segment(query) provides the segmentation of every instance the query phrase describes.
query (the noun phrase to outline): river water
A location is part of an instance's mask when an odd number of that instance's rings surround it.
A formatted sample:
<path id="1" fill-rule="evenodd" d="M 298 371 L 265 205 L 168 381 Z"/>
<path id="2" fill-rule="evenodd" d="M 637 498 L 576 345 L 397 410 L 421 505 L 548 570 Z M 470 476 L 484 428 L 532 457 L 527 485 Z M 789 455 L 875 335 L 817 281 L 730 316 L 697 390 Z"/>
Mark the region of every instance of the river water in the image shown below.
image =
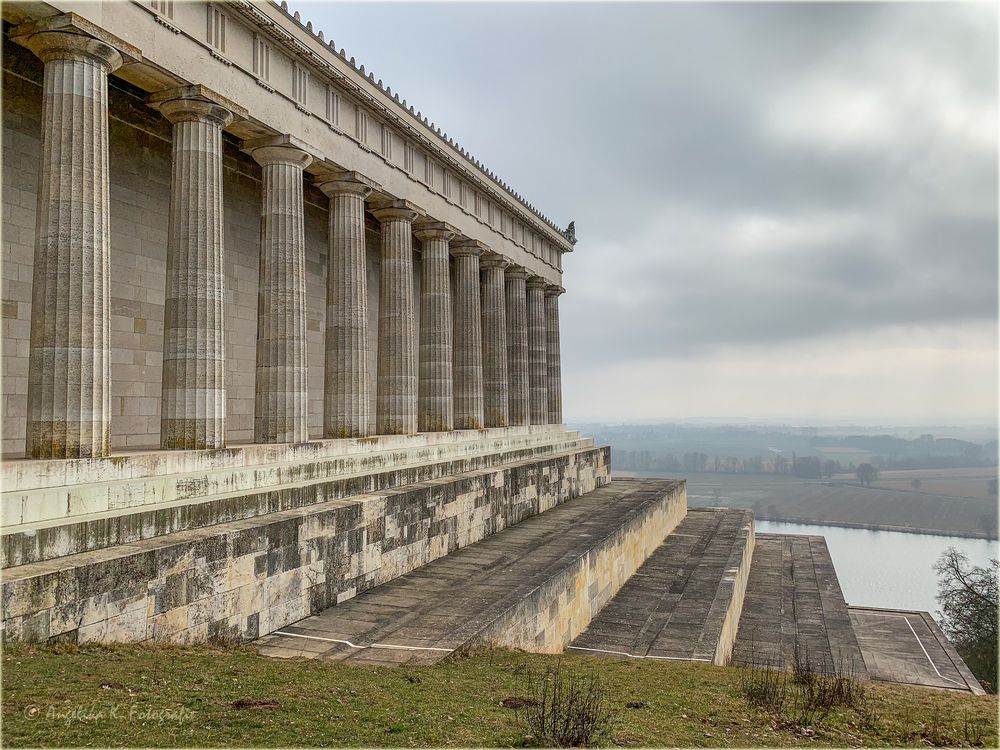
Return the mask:
<path id="1" fill-rule="evenodd" d="M 966 554 L 971 564 L 984 566 L 999 554 L 997 541 L 943 536 L 766 521 L 756 521 L 756 533 L 821 535 L 825 537 L 845 598 L 849 604 L 930 611 L 938 620 L 937 575 L 933 567 L 945 549 L 951 546 Z"/>

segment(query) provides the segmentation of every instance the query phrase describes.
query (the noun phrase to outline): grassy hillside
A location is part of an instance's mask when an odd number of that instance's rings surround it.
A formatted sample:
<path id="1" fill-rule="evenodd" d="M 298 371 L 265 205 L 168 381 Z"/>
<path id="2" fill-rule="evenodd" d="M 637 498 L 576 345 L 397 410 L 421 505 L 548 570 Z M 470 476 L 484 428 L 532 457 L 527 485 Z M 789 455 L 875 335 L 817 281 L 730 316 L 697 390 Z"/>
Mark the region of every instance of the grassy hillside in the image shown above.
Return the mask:
<path id="1" fill-rule="evenodd" d="M 246 648 L 117 646 L 78 648 L 7 646 L 3 655 L 3 746 L 95 746 L 517 746 L 535 743 L 508 699 L 525 695 L 531 675 L 557 663 L 559 657 L 495 652 L 424 667 L 377 669 L 311 661 L 274 661 Z M 856 746 L 997 745 L 997 698 L 914 688 L 873 686 L 873 720 L 861 729 L 855 714 L 836 709 L 819 727 L 803 727 L 785 723 L 765 711 L 747 707 L 739 688 L 741 670 L 693 663 L 597 659 L 575 655 L 563 658 L 563 667 L 584 674 L 598 674 L 618 716 L 610 742 L 626 746 Z"/>

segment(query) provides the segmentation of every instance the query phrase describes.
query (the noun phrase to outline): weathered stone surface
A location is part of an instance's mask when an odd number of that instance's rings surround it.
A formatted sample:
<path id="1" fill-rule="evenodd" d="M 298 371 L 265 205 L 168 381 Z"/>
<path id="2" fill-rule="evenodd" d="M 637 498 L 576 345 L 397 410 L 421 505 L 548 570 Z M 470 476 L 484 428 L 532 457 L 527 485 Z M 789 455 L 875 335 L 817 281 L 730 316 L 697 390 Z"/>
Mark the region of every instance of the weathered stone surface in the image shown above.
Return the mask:
<path id="1" fill-rule="evenodd" d="M 547 396 L 547 417 L 549 423 L 558 424 L 562 423 L 562 396 L 561 363 L 559 297 L 565 291 L 561 286 L 551 285 L 546 288 L 545 295 Z"/>
<path id="2" fill-rule="evenodd" d="M 509 267 L 505 274 L 505 284 L 506 306 L 509 421 L 510 425 L 524 425 L 531 424 L 530 411 L 530 395 L 528 353 L 528 333 L 526 291 L 526 281 L 528 274 L 524 269 L 517 267 Z"/>
<path id="3" fill-rule="evenodd" d="M 258 312 L 257 355 L 254 441 L 258 443 L 300 442 L 308 439 L 308 398 L 307 385 L 305 255 L 303 188 L 303 169 L 313 160 L 309 153 L 281 139 L 267 139 L 267 145 L 256 142 L 245 144 L 245 148 L 262 167 L 261 253 Z"/>
<path id="4" fill-rule="evenodd" d="M 482 329 L 480 295 L 480 256 L 484 250 L 480 243 L 468 242 L 453 242 L 451 248 L 455 261 L 454 340 L 454 387 L 455 429 L 479 429 L 483 427 L 483 388 Z"/>
<path id="5" fill-rule="evenodd" d="M 317 612 L 604 484 L 608 480 L 608 449 L 588 449 L 540 460 L 531 460 L 345 500 L 337 500 L 155 538 L 6 570 L 2 583 L 3 637 L 8 640 L 139 641 L 199 642 L 214 637 L 253 639 Z"/>
<path id="6" fill-rule="evenodd" d="M 379 337 L 377 393 L 377 433 L 382 434 L 412 434 L 417 432 L 417 368 L 414 311 L 412 224 L 418 213 L 403 202 L 376 209 L 373 213 L 381 224 L 382 239 L 378 329 Z"/>
<path id="7" fill-rule="evenodd" d="M 361 596 L 289 626 L 259 642 L 258 648 L 267 655 L 316 657 L 374 664 L 429 663 L 453 653 L 492 645 L 555 653 L 583 628 L 684 515 L 687 501 L 683 483 L 663 480 L 619 480 L 447 556 Z"/>
<path id="8" fill-rule="evenodd" d="M 32 309 L 27 414 L 27 453 L 36 458 L 96 457 L 110 454 L 110 252 L 107 75 L 122 64 L 122 56 L 116 47 L 83 34 L 16 28 L 13 36 L 44 61 L 41 159 L 31 305 Z"/>
<path id="9" fill-rule="evenodd" d="M 364 225 L 365 199 L 375 186 L 360 175 L 350 173 L 321 183 L 320 188 L 329 198 L 329 254 L 326 305 L 327 316 L 326 328 L 324 384 L 324 438 L 360 437 L 369 434 L 370 418 L 370 389 L 368 371 L 368 299 Z"/>
<path id="10" fill-rule="evenodd" d="M 861 607 L 848 607 L 850 619 L 860 647 L 868 675 L 872 680 L 923 686 L 952 690 L 967 690 L 978 695 L 986 694 L 981 685 L 928 612 Z"/>
<path id="11" fill-rule="evenodd" d="M 481 292 L 484 411 L 484 423 L 486 427 L 506 427 L 509 423 L 509 406 L 505 285 L 505 268 L 510 264 L 500 256 L 491 254 L 481 260 L 482 277 Z"/>
<path id="12" fill-rule="evenodd" d="M 306 443 L 264 451 L 265 446 L 238 447 L 212 453 L 185 453 L 173 452 L 165 455 L 182 460 L 156 462 L 163 454 L 140 454 L 127 460 L 101 459 L 116 464 L 76 474 L 74 478 L 105 481 L 58 484 L 59 479 L 41 476 L 33 483 L 39 487 L 7 490 L 2 497 L 4 517 L 0 564 L 5 567 L 44 560 L 320 502 L 533 458 L 540 459 L 569 451 L 591 448 L 594 442 L 569 433 L 492 430 L 471 438 L 465 433 L 427 433 L 444 439 L 432 440 L 417 436 Z M 17 486 L 16 477 L 6 485 Z"/>
<path id="13" fill-rule="evenodd" d="M 529 415 L 531 424 L 548 424 L 548 367 L 547 346 L 548 330 L 546 320 L 544 295 L 547 285 L 539 276 L 528 279 L 526 286 L 527 338 L 529 399 Z"/>
<path id="14" fill-rule="evenodd" d="M 598 656 L 705 661 L 721 665 L 729 662 L 735 640 L 754 548 L 753 514 L 747 510 L 693 509 L 583 632 L 568 648 L 572 651 Z"/>
<path id="15" fill-rule="evenodd" d="M 455 233 L 448 225 L 435 223 L 421 226 L 415 233 L 422 243 L 420 312 L 419 371 L 418 396 L 418 429 L 422 432 L 447 431 L 454 427 L 453 327 L 449 242 Z"/>
<path id="16" fill-rule="evenodd" d="M 188 87 L 160 93 L 154 100 L 159 109 L 173 124 L 172 171 L 164 325 L 161 427 L 161 446 L 165 449 L 196 449 L 219 448 L 225 445 L 226 390 L 225 385 L 225 266 L 223 233 L 222 130 L 233 120 L 234 112 L 209 98 L 212 94 L 199 87 Z"/>
<path id="17" fill-rule="evenodd" d="M 734 663 L 765 665 L 792 670 L 796 657 L 815 670 L 828 673 L 837 671 L 867 680 L 867 672 L 825 540 L 822 536 L 760 534 L 757 538 L 733 655 Z"/>

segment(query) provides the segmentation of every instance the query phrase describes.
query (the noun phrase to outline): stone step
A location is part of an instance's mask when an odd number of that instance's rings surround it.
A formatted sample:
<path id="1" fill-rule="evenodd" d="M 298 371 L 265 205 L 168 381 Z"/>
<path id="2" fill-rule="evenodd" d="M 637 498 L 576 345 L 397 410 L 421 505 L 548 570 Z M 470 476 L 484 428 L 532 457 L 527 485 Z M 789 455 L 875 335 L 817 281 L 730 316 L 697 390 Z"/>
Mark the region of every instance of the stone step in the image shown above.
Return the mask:
<path id="1" fill-rule="evenodd" d="M 256 516 L 311 504 L 368 493 L 533 458 L 540 458 L 592 447 L 594 442 L 565 432 L 560 436 L 548 435 L 543 442 L 512 441 L 515 447 L 489 442 L 475 451 L 466 445 L 462 451 L 439 451 L 445 458 L 439 461 L 388 461 L 359 455 L 354 462 L 340 461 L 336 471 L 322 467 L 290 467 L 283 483 L 252 481 L 257 469 L 242 469 L 243 474 L 250 477 L 246 488 L 232 489 L 234 482 L 214 482 L 211 477 L 189 473 L 183 481 L 201 488 L 196 497 L 155 503 L 147 503 L 72 515 L 23 525 L 5 525 L 0 540 L 0 567 L 6 568 L 153 538 L 158 536 Z M 98 492 L 92 488 L 82 487 L 70 491 L 95 497 Z M 179 486 L 182 478 L 170 477 L 162 480 Z M 210 493 L 212 488 L 230 491 Z M 137 480 L 130 480 L 128 484 L 142 484 Z"/>
<path id="2" fill-rule="evenodd" d="M 256 642 L 261 653 L 276 657 L 305 657 L 375 664 L 430 663 L 452 654 L 491 645 L 540 652 L 559 652 L 582 630 L 686 514 L 686 490 L 683 482 L 664 480 L 616 480 L 606 486 L 416 570 L 374 590 L 288 626 Z"/>
<path id="3" fill-rule="evenodd" d="M 798 660 L 815 671 L 852 675 L 859 679 L 869 679 L 866 668 L 825 539 L 820 536 L 762 534 L 757 536 L 753 560 L 733 655 L 734 662 L 745 665 L 768 666 L 791 670 Z"/>
<path id="4" fill-rule="evenodd" d="M 753 514 L 748 510 L 692 509 L 684 520 L 653 553 L 638 571 L 568 648 L 574 652 L 599 656 L 702 661 L 723 664 L 729 663 L 754 548 Z"/>
<path id="5" fill-rule="evenodd" d="M 918 611 L 849 606 L 849 614 L 869 676 L 872 680 L 953 690 L 968 691 L 982 696 L 985 691 L 935 621 L 931 614 L 925 611 Z"/>
<path id="6" fill-rule="evenodd" d="M 585 448 L 435 479 L 366 495 L 328 501 L 10 568 L 3 572 L 2 589 L 3 639 L 16 641 L 125 642 L 145 641 L 198 642 L 218 638 L 252 639 L 299 620 L 489 536 L 607 483 L 610 459 L 608 448 Z"/>
<path id="7" fill-rule="evenodd" d="M 191 451 L 149 451 L 88 460 L 25 460 L 4 462 L 2 469 L 3 493 L 0 497 L 0 519 L 6 529 L 37 528 L 47 522 L 60 522 L 83 514 L 134 510 L 140 507 L 173 502 L 197 502 L 210 497 L 234 493 L 260 491 L 293 483 L 349 476 L 519 450 L 578 440 L 580 436 L 558 425 L 546 425 L 337 440 L 325 440 L 294 444 L 236 446 L 217 450 Z"/>

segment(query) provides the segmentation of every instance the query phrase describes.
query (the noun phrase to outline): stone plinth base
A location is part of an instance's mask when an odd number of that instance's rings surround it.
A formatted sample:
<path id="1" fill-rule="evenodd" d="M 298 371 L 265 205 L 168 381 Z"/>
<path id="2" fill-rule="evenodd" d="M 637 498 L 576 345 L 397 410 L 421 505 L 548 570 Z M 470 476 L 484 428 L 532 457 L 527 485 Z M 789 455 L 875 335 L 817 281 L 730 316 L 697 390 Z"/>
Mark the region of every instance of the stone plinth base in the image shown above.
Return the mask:
<path id="1" fill-rule="evenodd" d="M 253 445 L 206 451 L 152 451 L 91 460 L 65 461 L 14 461 L 3 464 L 3 533 L 0 545 L 0 566 L 11 567 L 148 539 L 162 535 L 386 489 L 593 446 L 593 442 L 557 425 L 320 441 L 299 444 Z"/>
<path id="2" fill-rule="evenodd" d="M 321 610 L 607 483 L 611 455 L 607 448 L 575 447 L 570 450 L 439 477 L 378 492 L 341 499 L 324 500 L 238 520 L 208 525 L 5 569 L 2 583 L 3 637 L 11 641 L 126 642 L 146 641 L 199 642 L 215 638 L 254 639 Z"/>
<path id="3" fill-rule="evenodd" d="M 597 656 L 700 661 L 723 665 L 729 663 L 737 633 L 755 542 L 753 515 L 750 510 L 693 509 L 678 527 L 644 564 L 569 648 L 571 652 Z"/>
<path id="4" fill-rule="evenodd" d="M 354 599 L 281 629 L 256 644 L 259 650 L 269 656 L 319 658 L 376 664 L 431 663 L 452 654 L 488 646 L 506 646 L 537 652 L 557 652 L 581 630 L 683 517 L 687 509 L 685 483 L 665 480 L 616 481 L 406 575 Z"/>

